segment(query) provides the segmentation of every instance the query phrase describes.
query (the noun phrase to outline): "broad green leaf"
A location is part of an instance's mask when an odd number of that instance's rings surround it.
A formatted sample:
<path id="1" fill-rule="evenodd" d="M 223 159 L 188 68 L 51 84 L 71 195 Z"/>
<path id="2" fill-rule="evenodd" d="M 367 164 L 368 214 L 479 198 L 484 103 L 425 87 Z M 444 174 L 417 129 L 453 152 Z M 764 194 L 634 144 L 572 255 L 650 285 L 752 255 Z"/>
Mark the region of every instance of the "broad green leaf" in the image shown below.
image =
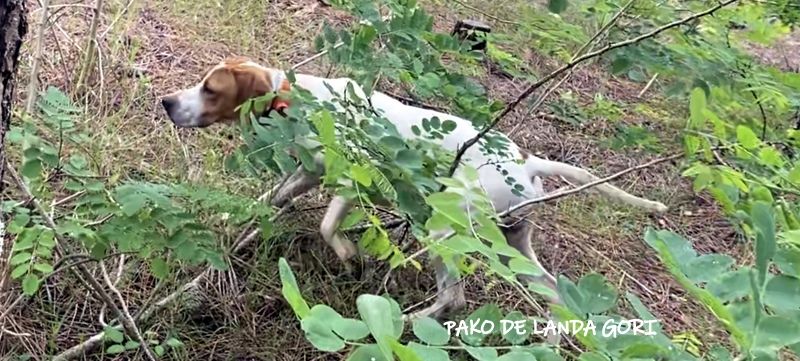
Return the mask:
<path id="1" fill-rule="evenodd" d="M 53 266 L 49 264 L 43 263 L 37 263 L 33 265 L 33 269 L 41 273 L 46 274 L 52 273 L 54 270 Z"/>
<path id="2" fill-rule="evenodd" d="M 339 319 L 332 320 L 332 327 L 335 332 L 344 339 L 350 341 L 354 341 L 359 340 L 369 335 L 369 330 L 366 325 L 360 320 L 340 317 Z"/>
<path id="3" fill-rule="evenodd" d="M 450 336 L 447 330 L 437 321 L 428 317 L 424 317 L 418 319 L 413 322 L 413 332 L 416 337 L 423 342 L 430 345 L 440 346 L 448 343 Z"/>
<path id="4" fill-rule="evenodd" d="M 583 314 L 588 312 L 583 309 L 584 302 L 584 298 L 579 289 L 572 281 L 562 275 L 558 276 L 557 286 L 558 292 L 565 305 L 574 313 Z"/>
<path id="5" fill-rule="evenodd" d="M 494 326 L 492 330 L 491 334 L 499 333 L 500 331 L 497 326 L 500 324 L 500 319 L 504 316 L 497 305 L 493 304 L 487 304 L 472 312 L 466 319 L 467 324 L 474 320 L 475 322 L 479 321 L 478 328 L 482 330 L 489 331 L 490 326 Z M 460 336 L 464 342 L 470 345 L 477 346 L 481 345 L 484 338 L 489 335 L 481 332 L 472 332 L 470 333 L 462 333 Z M 485 323 L 485 329 L 483 327 Z"/>
<path id="6" fill-rule="evenodd" d="M 395 161 L 401 166 L 413 170 L 423 168 L 422 159 L 416 151 L 408 149 L 403 149 L 397 153 Z"/>
<path id="7" fill-rule="evenodd" d="M 335 352 L 340 350 L 346 346 L 343 340 L 333 332 L 330 323 L 322 318 L 318 317 L 306 317 L 301 320 L 301 329 L 305 332 L 305 336 L 313 346 L 320 350 L 328 352 Z"/>
<path id="8" fill-rule="evenodd" d="M 104 330 L 104 339 L 116 343 L 122 343 L 124 340 L 124 336 L 122 332 L 118 329 L 113 327 L 106 327 Z"/>
<path id="9" fill-rule="evenodd" d="M 498 355 L 496 349 L 488 347 L 474 347 L 466 346 L 465 349 L 472 357 L 479 361 L 493 361 L 497 360 Z"/>
<path id="10" fill-rule="evenodd" d="M 582 308 L 584 312 L 593 313 L 601 313 L 606 311 L 615 305 L 618 295 L 616 289 L 607 282 L 604 277 L 596 273 L 592 273 L 581 278 L 578 284 L 578 288 L 583 298 Z"/>
<path id="11" fill-rule="evenodd" d="M 768 316 L 762 318 L 757 326 L 754 344 L 755 348 L 764 348 L 773 352 L 785 346 L 800 342 L 800 323 L 777 316 Z"/>
<path id="12" fill-rule="evenodd" d="M 564 11 L 568 6 L 568 1 L 566 0 L 549 0 L 548 3 L 548 9 L 552 12 L 558 14 Z"/>
<path id="13" fill-rule="evenodd" d="M 796 311 L 800 309 L 800 279 L 785 275 L 778 275 L 771 278 L 768 282 L 764 291 L 763 300 L 766 305 L 776 310 L 785 311 Z"/>
<path id="14" fill-rule="evenodd" d="M 420 344 L 411 341 L 408 345 L 421 360 L 428 361 L 448 361 L 450 360 L 449 356 L 447 352 L 441 349 Z"/>
<path id="15" fill-rule="evenodd" d="M 359 346 L 347 357 L 346 361 L 388 361 L 394 359 L 386 359 L 380 348 L 375 344 L 367 344 L 369 345 Z"/>
<path id="16" fill-rule="evenodd" d="M 32 258 L 32 253 L 28 252 L 21 252 L 16 254 L 10 259 L 10 263 L 12 266 L 16 266 L 25 263 L 29 263 L 29 262 Z"/>
<path id="17" fill-rule="evenodd" d="M 667 354 L 667 350 L 653 343 L 648 343 L 640 342 L 629 346 L 623 351 L 622 356 L 623 359 L 656 359 L 664 356 Z"/>
<path id="18" fill-rule="evenodd" d="M 146 205 L 147 200 L 144 196 L 138 195 L 133 196 L 124 198 L 126 199 L 121 204 L 121 210 L 123 214 L 130 217 L 138 213 Z"/>
<path id="19" fill-rule="evenodd" d="M 370 187 L 372 183 L 372 179 L 369 172 L 367 168 L 361 165 L 357 164 L 351 165 L 350 174 L 352 178 L 362 185 L 366 187 Z"/>
<path id="20" fill-rule="evenodd" d="M 691 93 L 690 98 L 690 128 L 696 129 L 702 126 L 705 122 L 704 110 L 706 109 L 706 95 L 704 91 L 700 88 L 694 88 Z"/>
<path id="21" fill-rule="evenodd" d="M 122 353 L 126 351 L 125 347 L 122 345 L 116 344 L 118 345 L 114 345 L 110 346 L 106 349 L 106 353 L 109 354 L 117 354 Z"/>
<path id="22" fill-rule="evenodd" d="M 609 359 L 605 356 L 600 353 L 596 352 L 585 352 L 580 354 L 579 361 L 609 361 Z"/>
<path id="23" fill-rule="evenodd" d="M 391 341 L 395 341 L 393 320 L 387 316 L 392 314 L 391 305 L 387 299 L 379 296 L 367 294 L 361 294 L 356 301 L 358 310 L 361 317 L 369 329 L 373 337 L 377 342 L 384 357 L 388 360 L 392 360 L 392 352 Z"/>
<path id="24" fill-rule="evenodd" d="M 282 285 L 282 293 L 284 297 L 290 305 L 297 316 L 302 319 L 310 313 L 310 309 L 299 290 L 295 277 L 287 261 L 282 256 L 279 260 L 279 273 Z"/>
<path id="25" fill-rule="evenodd" d="M 512 350 L 512 351 L 502 355 L 495 360 L 499 361 L 531 361 L 536 359 L 531 354 L 523 351 Z"/>
<path id="26" fill-rule="evenodd" d="M 133 341 L 134 340 L 130 340 L 126 342 L 124 346 L 126 350 L 131 350 L 139 348 L 140 346 L 139 342 Z"/>
<path id="27" fill-rule="evenodd" d="M 516 257 L 511 259 L 508 264 L 509 268 L 514 272 L 518 274 L 522 274 L 535 276 L 539 276 L 543 274 L 543 271 L 531 261 L 525 258 L 520 257 Z"/>
<path id="28" fill-rule="evenodd" d="M 736 129 L 737 139 L 742 146 L 747 149 L 752 149 L 758 147 L 760 141 L 757 136 L 750 128 L 743 125 L 739 125 Z"/>
<path id="29" fill-rule="evenodd" d="M 39 277 L 29 272 L 25 277 L 22 282 L 22 289 L 24 294 L 28 296 L 34 295 L 39 288 L 41 280 Z"/>
<path id="30" fill-rule="evenodd" d="M 506 315 L 505 317 L 496 327 L 501 328 L 501 334 L 506 341 L 513 345 L 518 345 L 527 341 L 528 337 L 531 333 L 531 331 L 526 318 L 520 311 L 513 311 Z M 524 326 L 520 328 L 515 327 L 523 322 L 519 321 L 525 321 Z"/>
<path id="31" fill-rule="evenodd" d="M 166 278 L 169 274 L 170 269 L 168 263 L 162 258 L 158 257 L 150 260 L 150 269 L 152 274 L 157 278 L 162 280 Z"/>
<path id="32" fill-rule="evenodd" d="M 695 282 L 707 282 L 730 270 L 731 267 L 735 261 L 730 256 L 719 254 L 705 254 L 691 260 L 687 263 L 686 270 L 687 276 Z"/>
<path id="33" fill-rule="evenodd" d="M 422 359 L 416 354 L 414 350 L 409 347 L 402 344 L 395 340 L 391 340 L 390 343 L 392 349 L 399 361 L 429 361 Z"/>
<path id="34" fill-rule="evenodd" d="M 775 224 L 773 209 L 771 205 L 763 202 L 755 202 L 752 206 L 751 213 L 752 221 L 757 235 L 755 245 L 756 267 L 758 274 L 758 281 L 759 286 L 763 285 L 766 280 L 767 270 L 769 266 L 770 262 L 776 251 Z"/>

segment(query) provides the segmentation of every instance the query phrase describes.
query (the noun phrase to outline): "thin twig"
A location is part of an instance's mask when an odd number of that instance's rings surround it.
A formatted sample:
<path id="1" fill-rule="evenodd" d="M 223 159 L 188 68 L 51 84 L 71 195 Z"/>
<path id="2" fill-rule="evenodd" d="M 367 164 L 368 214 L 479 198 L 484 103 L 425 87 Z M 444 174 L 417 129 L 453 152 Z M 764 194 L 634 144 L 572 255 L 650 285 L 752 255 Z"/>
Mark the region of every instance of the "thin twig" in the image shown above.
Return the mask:
<path id="1" fill-rule="evenodd" d="M 101 273 L 106 285 L 116 296 L 121 308 L 121 314 L 124 318 L 131 326 L 135 337 L 135 341 L 139 343 L 142 350 L 149 360 L 153 361 L 157 360 L 152 351 L 138 329 L 128 309 L 127 304 L 123 296 L 109 276 L 106 268 L 104 262 L 100 262 Z M 120 259 L 124 261 L 124 257 Z"/>
<path id="2" fill-rule="evenodd" d="M 653 30 L 640 36 L 608 45 L 598 50 L 591 52 L 585 54 L 555 70 L 529 86 L 497 116 L 475 136 L 467 141 L 458 149 L 454 160 L 449 169 L 448 176 L 452 176 L 459 165 L 466 151 L 471 147 L 477 143 L 498 125 L 502 119 L 512 111 L 538 88 L 584 61 L 600 56 L 612 50 L 628 46 L 656 36 L 665 31 L 695 20 L 701 17 L 711 14 L 724 7 L 739 1 L 737 0 L 726 0 L 709 9 L 670 23 Z"/>
<path id="3" fill-rule="evenodd" d="M 48 14 L 49 0 L 43 0 L 42 5 L 41 23 L 39 24 L 39 28 L 36 35 L 36 48 L 31 60 L 31 66 L 25 110 L 25 114 L 30 114 L 32 110 L 37 91 L 39 63 L 42 51 L 44 40 L 44 33 L 47 28 L 49 13 Z"/>
<path id="4" fill-rule="evenodd" d="M 642 98 L 643 95 L 650 89 L 657 79 L 659 75 L 659 73 L 655 73 L 642 90 L 638 93 L 637 98 Z"/>

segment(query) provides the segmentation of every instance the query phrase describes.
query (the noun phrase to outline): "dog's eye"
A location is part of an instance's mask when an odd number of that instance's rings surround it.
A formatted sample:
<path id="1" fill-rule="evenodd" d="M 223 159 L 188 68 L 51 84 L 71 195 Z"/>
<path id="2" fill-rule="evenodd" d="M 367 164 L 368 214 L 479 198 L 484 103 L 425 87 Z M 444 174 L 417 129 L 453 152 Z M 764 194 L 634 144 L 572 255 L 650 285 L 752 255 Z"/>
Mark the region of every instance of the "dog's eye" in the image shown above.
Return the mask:
<path id="1" fill-rule="evenodd" d="M 214 95 L 215 93 L 213 89 L 209 88 L 207 84 L 204 84 L 202 88 L 201 89 L 202 93 L 208 95 Z"/>

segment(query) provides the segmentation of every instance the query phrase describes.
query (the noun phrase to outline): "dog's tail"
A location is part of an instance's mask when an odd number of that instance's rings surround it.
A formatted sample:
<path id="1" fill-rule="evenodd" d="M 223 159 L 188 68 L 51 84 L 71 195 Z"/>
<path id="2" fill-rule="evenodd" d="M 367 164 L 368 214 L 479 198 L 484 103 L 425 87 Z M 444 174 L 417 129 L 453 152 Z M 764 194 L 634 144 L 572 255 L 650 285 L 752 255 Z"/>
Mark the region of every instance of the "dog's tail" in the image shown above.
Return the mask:
<path id="1" fill-rule="evenodd" d="M 532 155 L 527 155 L 525 162 L 525 167 L 528 174 L 531 178 L 538 177 L 561 176 L 578 186 L 598 181 L 598 177 L 583 169 L 565 163 L 543 159 Z M 607 183 L 602 183 L 590 188 L 613 200 L 646 209 L 651 212 L 662 213 L 667 211 L 668 207 L 662 203 L 634 196 L 618 188 Z"/>

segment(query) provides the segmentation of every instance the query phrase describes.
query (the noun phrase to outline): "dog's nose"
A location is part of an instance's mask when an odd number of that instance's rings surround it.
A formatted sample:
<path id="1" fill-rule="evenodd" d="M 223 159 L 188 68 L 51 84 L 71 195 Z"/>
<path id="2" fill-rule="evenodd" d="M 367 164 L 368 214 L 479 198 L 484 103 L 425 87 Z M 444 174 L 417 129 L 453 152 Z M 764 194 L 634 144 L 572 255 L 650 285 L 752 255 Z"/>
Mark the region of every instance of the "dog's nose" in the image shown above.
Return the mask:
<path id="1" fill-rule="evenodd" d="M 163 97 L 161 101 L 162 105 L 167 112 L 168 112 L 174 107 L 176 103 L 176 99 L 172 97 Z"/>

